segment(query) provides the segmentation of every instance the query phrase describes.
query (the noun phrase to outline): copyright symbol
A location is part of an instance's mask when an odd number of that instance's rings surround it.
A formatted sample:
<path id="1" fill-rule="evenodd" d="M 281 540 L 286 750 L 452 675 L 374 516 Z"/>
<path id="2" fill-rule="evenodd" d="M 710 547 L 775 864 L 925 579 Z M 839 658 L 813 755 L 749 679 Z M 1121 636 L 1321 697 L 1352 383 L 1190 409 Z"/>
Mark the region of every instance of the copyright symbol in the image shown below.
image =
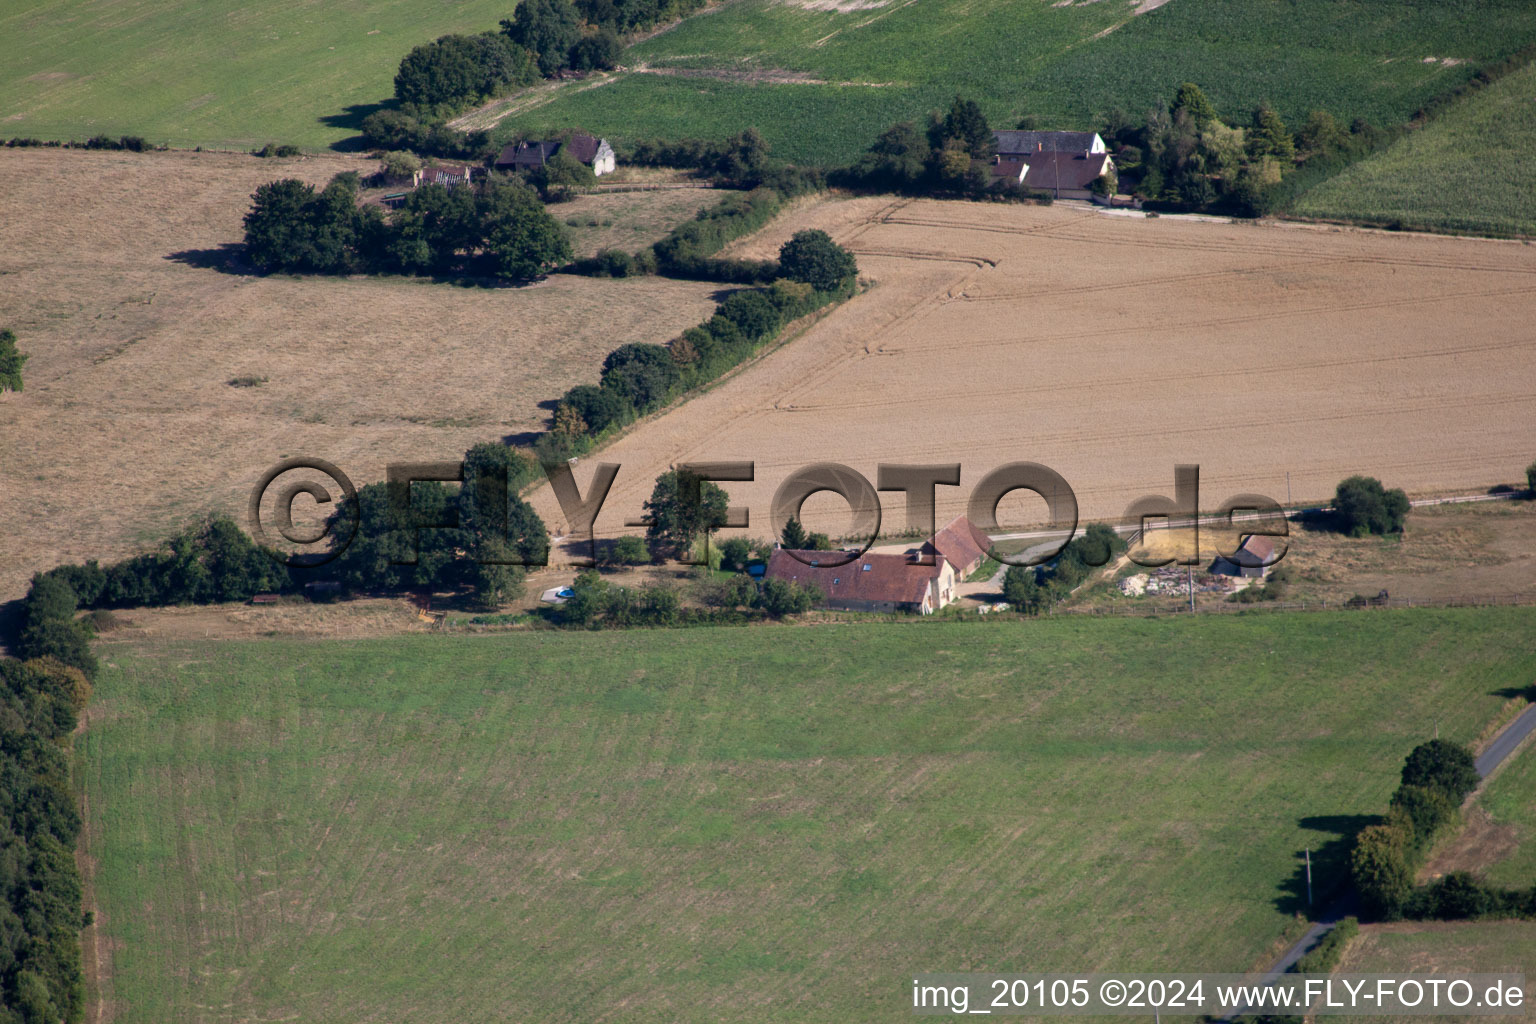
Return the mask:
<path id="1" fill-rule="evenodd" d="M 1114 979 L 1110 979 L 1101 985 L 1100 994 L 1101 1001 L 1107 1006 L 1115 1007 L 1121 1005 L 1127 997 L 1127 986 L 1122 982 Z"/>
<path id="2" fill-rule="evenodd" d="M 290 567 L 316 567 L 330 562 L 343 553 L 355 537 L 359 527 L 360 517 L 356 489 L 346 474 L 330 462 L 317 458 L 296 457 L 286 459 L 270 468 L 257 483 L 250 497 L 249 514 L 252 535 L 278 561 Z M 302 479 L 277 487 L 272 508 L 277 531 L 285 541 L 297 545 L 313 545 L 334 534 L 336 539 L 330 549 L 323 551 L 282 552 L 266 530 L 261 514 L 263 499 L 281 476 L 297 470 L 311 470 L 325 475 L 333 481 L 340 493 L 335 498 L 326 487 L 311 479 Z M 317 532 L 301 530 L 293 523 L 293 503 L 299 494 L 307 494 L 319 505 L 329 504 L 338 497 L 346 499 L 350 514 L 337 530 L 333 530 L 334 517 L 328 518 Z"/>

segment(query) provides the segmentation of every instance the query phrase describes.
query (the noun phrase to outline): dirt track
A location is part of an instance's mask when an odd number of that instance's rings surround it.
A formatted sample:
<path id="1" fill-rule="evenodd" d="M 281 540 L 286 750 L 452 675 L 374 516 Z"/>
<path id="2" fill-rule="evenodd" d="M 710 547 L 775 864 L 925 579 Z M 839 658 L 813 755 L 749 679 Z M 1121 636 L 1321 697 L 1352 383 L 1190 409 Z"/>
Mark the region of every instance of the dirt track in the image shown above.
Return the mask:
<path id="1" fill-rule="evenodd" d="M 821 460 L 847 463 L 874 481 L 876 462 L 961 462 L 962 487 L 939 489 L 940 516 L 961 512 L 970 487 L 993 466 L 1016 460 L 1040 461 L 1066 476 L 1087 517 L 1116 517 L 1140 494 L 1172 492 L 1174 463 L 1200 464 L 1202 505 L 1210 509 L 1238 491 L 1264 494 L 1297 501 L 1328 496 L 1340 478 L 1360 471 L 1416 492 L 1518 481 L 1536 449 L 1536 248 L 1502 242 L 1278 226 L 1114 217 L 1067 204 L 1048 208 L 866 198 L 805 204 L 739 249 L 741 255 L 768 256 L 791 231 L 822 226 L 858 254 L 862 274 L 878 283 L 806 333 L 711 391 L 643 425 L 599 455 L 624 465 L 598 523 L 600 532 L 622 533 L 660 471 L 681 460 L 755 460 L 757 482 L 728 485 L 734 502 L 751 508 L 754 534 L 765 535 L 771 492 L 795 467 Z M 808 505 L 808 521 L 835 533 L 845 528 L 835 498 Z M 886 501 L 887 524 L 905 518 L 899 494 Z M 546 492 L 538 499 L 548 522 L 562 522 Z"/>

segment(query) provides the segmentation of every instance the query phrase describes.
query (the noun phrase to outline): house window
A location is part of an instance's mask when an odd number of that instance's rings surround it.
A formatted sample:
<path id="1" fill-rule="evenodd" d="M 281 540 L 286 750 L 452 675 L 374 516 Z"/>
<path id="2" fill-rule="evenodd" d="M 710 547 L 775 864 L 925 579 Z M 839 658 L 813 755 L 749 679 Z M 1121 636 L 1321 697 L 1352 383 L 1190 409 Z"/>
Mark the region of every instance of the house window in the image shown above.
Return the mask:
<path id="1" fill-rule="evenodd" d="M 866 571 L 866 572 L 871 570 L 871 566 L 868 564 L 864 564 L 862 567 L 862 571 Z"/>
<path id="2" fill-rule="evenodd" d="M 839 584 L 840 582 L 840 578 L 834 578 L 832 582 L 834 586 Z"/>

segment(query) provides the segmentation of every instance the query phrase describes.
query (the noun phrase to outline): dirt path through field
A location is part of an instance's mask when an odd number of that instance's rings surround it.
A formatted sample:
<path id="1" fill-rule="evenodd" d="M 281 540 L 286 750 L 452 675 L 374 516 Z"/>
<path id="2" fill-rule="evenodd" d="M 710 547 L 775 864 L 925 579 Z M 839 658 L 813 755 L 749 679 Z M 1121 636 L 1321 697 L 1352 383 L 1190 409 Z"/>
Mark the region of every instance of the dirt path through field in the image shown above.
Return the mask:
<path id="1" fill-rule="evenodd" d="M 821 226 L 858 255 L 862 273 L 877 283 L 796 340 L 704 395 L 644 424 L 599 455 L 623 466 L 598 523 L 601 532 L 623 533 L 659 473 L 680 460 L 755 460 L 757 481 L 729 486 L 734 502 L 751 508 L 753 534 L 764 535 L 772 490 L 795 468 L 814 461 L 846 462 L 874 481 L 877 462 L 962 462 L 962 487 L 939 489 L 939 519 L 963 512 L 970 486 L 997 464 L 1028 459 L 1053 467 L 1072 484 L 1085 517 L 1116 517 L 1140 494 L 1171 494 L 1175 463 L 1200 464 L 1202 505 L 1211 509 L 1238 492 L 1263 494 L 1300 501 L 1327 497 L 1341 478 L 1361 471 L 1412 491 L 1471 490 L 1517 479 L 1536 452 L 1536 248 L 1482 240 L 1108 216 L 1071 204 L 1043 207 L 859 198 L 803 204 L 733 252 L 766 257 L 794 230 Z M 806 513 L 816 527 L 839 533 L 846 524 L 833 498 Z M 549 494 L 535 498 L 550 523 L 564 522 Z M 904 517 L 895 494 L 885 509 L 890 522 Z"/>

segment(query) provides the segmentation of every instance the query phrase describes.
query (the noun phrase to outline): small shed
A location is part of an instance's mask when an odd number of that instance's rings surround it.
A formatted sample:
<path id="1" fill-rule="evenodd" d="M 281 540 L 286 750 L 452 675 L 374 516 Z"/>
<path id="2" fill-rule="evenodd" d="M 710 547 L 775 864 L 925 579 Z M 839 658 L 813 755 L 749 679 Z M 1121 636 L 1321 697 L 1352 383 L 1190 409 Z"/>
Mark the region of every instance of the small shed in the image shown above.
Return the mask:
<path id="1" fill-rule="evenodd" d="M 1259 535 L 1247 535 L 1231 557 L 1217 555 L 1208 571 L 1213 575 L 1253 578 L 1262 578 L 1268 567 L 1278 561 L 1276 544 L 1271 537 Z"/>

